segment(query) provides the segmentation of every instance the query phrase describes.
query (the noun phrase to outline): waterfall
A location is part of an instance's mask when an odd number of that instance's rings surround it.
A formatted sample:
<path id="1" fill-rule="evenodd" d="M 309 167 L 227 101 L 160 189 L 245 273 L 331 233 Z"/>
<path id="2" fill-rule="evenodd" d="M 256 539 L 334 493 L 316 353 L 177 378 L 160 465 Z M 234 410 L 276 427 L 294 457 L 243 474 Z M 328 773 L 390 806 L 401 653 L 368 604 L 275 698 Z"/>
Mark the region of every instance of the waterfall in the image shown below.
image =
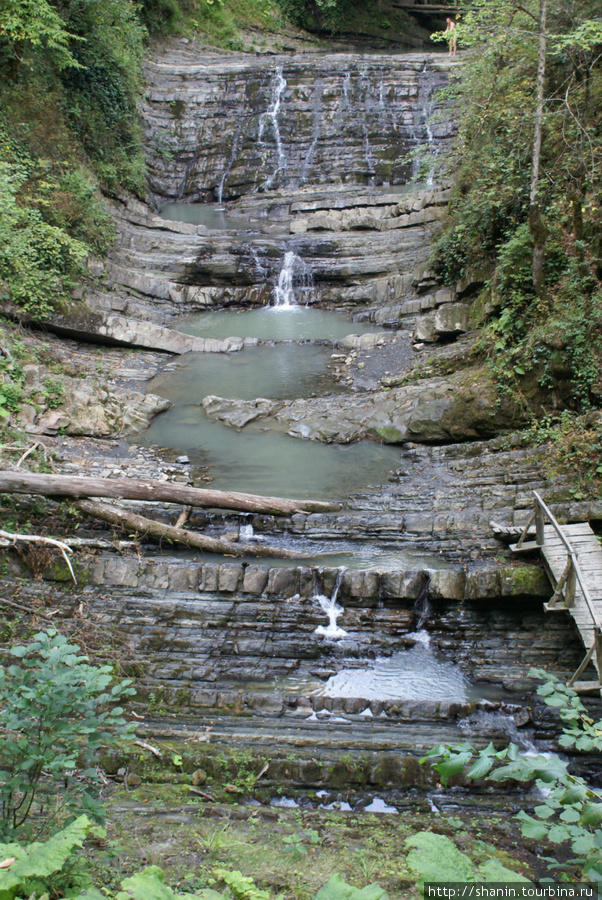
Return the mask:
<path id="1" fill-rule="evenodd" d="M 289 308 L 298 305 L 295 295 L 295 286 L 299 291 L 307 293 L 313 287 L 313 278 L 310 267 L 298 256 L 292 251 L 286 251 L 277 284 L 274 289 L 274 307 Z"/>
<path id="2" fill-rule="evenodd" d="M 283 66 L 278 66 L 275 71 L 272 84 L 271 97 L 271 104 L 267 111 L 261 115 L 259 124 L 258 143 L 264 143 L 263 136 L 267 122 L 271 124 L 275 139 L 278 159 L 277 167 L 264 183 L 264 189 L 270 189 L 278 173 L 286 170 L 286 157 L 282 142 L 278 120 L 282 94 L 287 86 L 287 82 L 283 75 Z"/>
<path id="3" fill-rule="evenodd" d="M 431 614 L 432 610 L 429 601 L 429 596 L 430 574 L 424 573 L 424 581 L 413 607 L 413 611 L 417 617 L 416 630 L 418 633 Z"/>
<path id="4" fill-rule="evenodd" d="M 430 110 L 428 106 L 424 108 L 423 112 L 425 123 L 425 127 L 430 157 L 434 157 L 434 140 L 432 130 L 430 126 Z M 435 165 L 431 165 L 427 174 L 426 182 L 427 186 L 432 186 L 434 182 L 434 177 Z"/>
<path id="5" fill-rule="evenodd" d="M 268 270 L 262 263 L 259 257 L 258 251 L 255 246 L 250 246 L 249 251 L 253 265 L 254 271 L 257 276 L 262 280 L 264 280 L 268 274 Z"/>
<path id="6" fill-rule="evenodd" d="M 238 128 L 233 138 L 229 159 L 223 173 L 218 186 L 217 195 L 217 202 L 220 207 L 222 206 L 223 198 L 223 192 L 226 181 L 237 156 L 240 137 L 242 129 L 242 122 L 239 122 Z"/>
<path id="7" fill-rule="evenodd" d="M 330 598 L 320 594 L 314 598 L 319 604 L 321 608 L 328 617 L 329 621 L 328 627 L 320 625 L 315 629 L 314 634 L 320 635 L 332 639 L 337 639 L 346 636 L 347 632 L 337 625 L 337 620 L 344 611 L 343 607 L 337 604 L 337 597 L 343 576 L 346 570 L 343 566 L 338 571 L 334 587 Z"/>
<path id="8" fill-rule="evenodd" d="M 428 165 L 428 171 L 426 175 L 426 184 L 431 187 L 434 183 L 435 165 L 437 149 L 431 125 L 431 118 L 433 113 L 432 104 L 432 86 L 429 81 L 428 77 L 420 77 L 418 87 L 418 111 L 419 120 L 415 122 L 421 132 L 419 142 L 423 144 L 426 137 L 427 153 L 421 160 L 418 154 L 414 159 L 412 177 L 416 177 L 422 165 Z M 426 76 L 428 69 L 426 61 L 422 75 Z"/>
<path id="9" fill-rule="evenodd" d="M 321 133 L 322 127 L 322 101 L 323 85 L 317 81 L 312 100 L 312 115 L 313 121 L 312 140 L 302 165 L 300 183 L 302 186 L 307 180 L 307 174 L 316 150 Z"/>
<path id="10" fill-rule="evenodd" d="M 351 86 L 351 74 L 349 70 L 345 74 L 342 85 L 342 88 L 345 105 L 349 107 L 349 94 Z"/>

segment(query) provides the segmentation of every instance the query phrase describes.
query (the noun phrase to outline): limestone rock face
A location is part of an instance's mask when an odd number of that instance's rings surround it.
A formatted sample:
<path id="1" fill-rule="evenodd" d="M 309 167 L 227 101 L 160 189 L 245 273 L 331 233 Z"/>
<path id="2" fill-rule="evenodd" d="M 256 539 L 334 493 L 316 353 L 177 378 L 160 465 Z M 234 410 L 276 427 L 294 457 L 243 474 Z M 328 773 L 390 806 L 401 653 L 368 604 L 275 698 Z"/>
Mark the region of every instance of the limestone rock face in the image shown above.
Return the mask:
<path id="1" fill-rule="evenodd" d="M 491 436 L 510 426 L 521 422 L 521 410 L 506 398 L 498 406 L 498 397 L 494 386 L 480 370 L 473 369 L 447 378 L 433 378 L 385 392 L 356 393 L 352 396 L 332 396 L 288 401 L 273 415 L 276 420 L 287 425 L 289 435 L 331 443 L 349 443 L 364 438 L 372 438 L 388 443 L 403 443 L 409 441 L 432 443 L 468 440 Z"/>
<path id="2" fill-rule="evenodd" d="M 284 423 L 291 436 L 331 443 L 351 443 L 368 437 L 387 443 L 402 443 L 410 441 L 433 443 L 468 440 L 489 437 L 510 426 L 521 422 L 521 409 L 506 398 L 499 404 L 495 387 L 480 370 L 472 369 L 447 378 L 433 378 L 385 392 L 363 392 L 348 396 L 337 395 L 288 401 L 274 401 L 260 398 L 250 401 L 208 396 L 201 402 L 208 416 L 236 428 L 241 428 L 258 418 L 263 418 L 267 424 Z"/>
<path id="3" fill-rule="evenodd" d="M 443 337 L 449 337 L 463 333 L 469 330 L 470 324 L 470 308 L 466 303 L 445 302 L 444 305 L 439 306 L 431 312 L 417 319 L 414 331 L 414 337 L 415 341 L 434 342 Z"/>
<path id="4" fill-rule="evenodd" d="M 266 417 L 282 406 L 281 402 L 260 398 L 250 401 L 222 398 L 210 394 L 202 400 L 202 406 L 209 417 L 225 424 L 239 429 L 256 419 Z"/>
<path id="5" fill-rule="evenodd" d="M 437 91 L 445 84 L 448 61 L 440 54 L 369 55 L 359 54 L 312 54 L 274 56 L 268 59 L 245 54 L 218 55 L 193 45 L 173 45 L 148 61 L 145 70 L 148 87 L 142 110 L 149 151 L 149 170 L 151 190 L 160 198 L 200 201 L 228 200 L 254 191 L 328 183 L 395 183 L 408 181 L 413 171 L 407 154 L 419 144 L 429 143 L 435 155 L 451 134 L 451 125 L 437 115 Z M 355 213 L 346 228 L 379 228 L 369 211 Z M 329 215 L 320 214 L 323 220 L 307 227 L 330 228 Z M 420 217 L 422 209 L 412 211 Z"/>
<path id="6" fill-rule="evenodd" d="M 83 305 L 79 307 L 75 306 L 67 313 L 53 318 L 52 327 L 60 332 L 82 338 L 95 338 L 122 345 L 166 352 L 178 355 L 189 352 L 229 352 L 241 350 L 245 344 L 241 338 L 231 337 L 221 340 L 190 336 L 148 321 L 116 314 L 107 314 L 100 310 L 93 310 Z"/>
<path id="7" fill-rule="evenodd" d="M 340 343 L 343 348 L 347 350 L 360 349 L 369 349 L 384 343 L 391 338 L 391 334 L 386 332 L 378 333 L 367 333 L 360 335 L 351 334 L 342 339 Z"/>
<path id="8" fill-rule="evenodd" d="M 155 395 L 136 392 L 121 395 L 99 390 L 97 385 L 81 381 L 72 386 L 67 384 L 64 406 L 68 422 L 65 429 L 67 434 L 100 437 L 109 437 L 136 433 L 146 429 L 155 415 L 171 406 L 171 402 Z"/>

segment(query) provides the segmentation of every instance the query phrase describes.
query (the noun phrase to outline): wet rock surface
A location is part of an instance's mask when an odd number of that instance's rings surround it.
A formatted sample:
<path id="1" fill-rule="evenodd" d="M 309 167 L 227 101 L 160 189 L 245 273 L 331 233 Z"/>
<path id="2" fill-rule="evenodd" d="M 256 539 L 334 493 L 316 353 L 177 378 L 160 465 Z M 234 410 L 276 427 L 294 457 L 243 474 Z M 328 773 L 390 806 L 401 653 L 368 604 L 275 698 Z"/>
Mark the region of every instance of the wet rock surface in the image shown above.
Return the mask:
<path id="1" fill-rule="evenodd" d="M 530 517 L 533 490 L 542 491 L 564 521 L 602 521 L 602 506 L 573 500 L 567 478 L 546 476 L 542 463 L 546 448 L 525 448 L 519 436 L 489 439 L 522 423 L 521 413 L 510 401 L 501 404 L 474 348 L 469 307 L 485 276 L 476 272 L 470 284 L 444 287 L 430 268 L 430 244 L 444 217 L 450 189 L 446 182 L 394 191 L 412 172 L 406 153 L 425 141 L 437 155 L 449 139 L 452 127 L 437 117 L 436 91 L 447 79 L 448 59 L 426 54 L 255 58 L 214 54 L 184 43 L 149 61 L 145 119 L 152 190 L 147 204 L 126 196 L 110 202 L 119 238 L 107 262 L 89 261 L 90 284 L 72 320 L 53 323 L 77 340 L 44 339 L 68 365 L 51 400 L 36 389 L 54 373 L 34 363 L 24 375 L 32 388 L 19 423 L 43 439 L 63 473 L 146 477 L 200 485 L 211 479 L 210 468 L 191 464 L 188 456 L 126 444 L 122 437 L 141 430 L 169 402 L 145 392 L 145 384 L 165 365 L 165 353 L 246 351 L 251 342 L 237 335 L 221 340 L 194 338 L 174 331 L 181 314 L 212 308 L 272 304 L 286 253 L 296 253 L 314 279 L 310 303 L 341 309 L 378 326 L 379 334 L 350 335 L 333 347 L 331 364 L 342 389 L 333 395 L 288 400 L 191 395 L 223 426 L 275 428 L 299 438 L 345 443 L 367 438 L 399 445 L 398 465 L 388 480 L 348 497 L 340 512 L 282 517 L 193 512 L 186 527 L 233 539 L 268 539 L 319 558 L 280 566 L 205 557 L 131 540 L 113 548 L 114 535 L 89 521 L 80 523 L 79 586 L 72 589 L 64 566 L 29 560 L 39 581 L 22 582 L 23 562 L 7 555 L 7 597 L 68 629 L 83 629 L 94 647 L 116 646 L 129 660 L 150 735 L 199 745 L 185 764 L 210 773 L 210 756 L 237 742 L 271 752 L 270 778 L 305 785 L 351 783 L 426 789 L 433 784 L 415 758 L 439 741 L 507 739 L 519 706 L 531 709 L 529 667 L 546 666 L 562 677 L 573 674 L 584 652 L 568 617 L 541 611 L 552 590 L 535 558 L 517 566 L 490 529 L 490 520 L 522 527 Z M 432 657 L 455 663 L 482 691 L 456 700 L 323 697 L 319 690 L 333 674 L 417 650 L 419 624 L 429 629 Z M 228 231 L 160 218 L 156 211 L 164 200 L 216 200 L 219 194 L 238 226 Z M 314 633 L 328 621 L 318 595 L 341 603 L 342 641 Z M 548 740 L 555 723 L 539 710 L 520 714 L 531 735 Z M 173 525 L 181 511 L 174 506 L 127 505 Z M 374 548 L 376 560 L 341 569 L 319 555 L 359 556 Z M 427 560 L 391 562 L 392 555 L 408 551 L 429 555 Z M 345 754 L 366 755 L 362 766 L 350 769 L 339 760 Z M 133 348 L 95 347 L 81 343 L 102 338 Z"/>
<path id="2" fill-rule="evenodd" d="M 232 198 L 259 188 L 273 189 L 288 185 L 346 181 L 358 183 L 406 182 L 413 168 L 406 155 L 427 137 L 427 119 L 437 105 L 436 92 L 444 82 L 449 63 L 443 54 L 369 55 L 305 54 L 300 58 L 286 54 L 268 59 L 234 54 L 226 57 L 204 51 L 192 45 L 171 45 L 167 53 L 157 55 L 148 62 L 145 72 L 148 86 L 144 108 L 152 188 L 157 196 L 173 199 L 211 200 Z M 441 120 L 431 128 L 431 141 L 437 145 L 450 135 L 450 124 Z"/>

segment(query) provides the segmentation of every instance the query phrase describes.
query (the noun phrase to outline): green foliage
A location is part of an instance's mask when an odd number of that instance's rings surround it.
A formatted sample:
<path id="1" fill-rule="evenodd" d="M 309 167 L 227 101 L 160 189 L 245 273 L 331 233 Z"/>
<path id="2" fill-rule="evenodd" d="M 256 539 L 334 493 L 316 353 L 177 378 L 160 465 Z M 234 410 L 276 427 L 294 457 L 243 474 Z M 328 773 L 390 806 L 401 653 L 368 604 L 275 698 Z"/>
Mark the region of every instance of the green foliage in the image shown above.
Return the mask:
<path id="1" fill-rule="evenodd" d="M 270 900 L 270 893 L 256 887 L 252 878 L 244 875 L 239 870 L 229 871 L 221 869 L 217 869 L 214 874 L 227 885 L 236 900 Z"/>
<path id="2" fill-rule="evenodd" d="M 386 892 L 376 884 L 372 884 L 360 889 L 354 887 L 345 883 L 339 874 L 335 874 L 317 894 L 315 900 L 388 900 L 388 896 Z"/>
<path id="3" fill-rule="evenodd" d="M 494 859 L 490 859 L 476 867 L 468 856 L 457 849 L 454 843 L 444 835 L 427 832 L 420 832 L 407 839 L 405 843 L 411 849 L 406 861 L 414 874 L 419 876 L 417 884 L 419 890 L 424 893 L 424 882 L 501 883 L 521 882 L 527 884 L 532 882 L 506 867 Z"/>
<path id="4" fill-rule="evenodd" d="M 74 53 L 79 65 L 63 71 L 60 76 L 65 89 L 65 109 L 70 123 L 104 183 L 113 190 L 120 184 L 139 192 L 143 187 L 144 164 L 141 153 L 141 134 L 137 118 L 136 105 L 141 80 L 140 75 L 145 30 L 138 20 L 136 9 L 130 0 L 71 0 L 67 20 L 69 27 L 83 39 L 75 48 Z"/>
<path id="5" fill-rule="evenodd" d="M 562 402 L 580 412 L 602 405 L 599 373 L 602 368 L 602 224 L 600 204 L 602 153 L 602 74 L 599 54 L 602 26 L 599 8 L 589 0 L 575 0 L 569 11 L 561 0 L 548 0 L 548 50 L 542 149 L 538 195 L 545 233 L 545 293 L 535 296 L 532 271 L 533 238 L 528 222 L 538 38 L 538 3 L 534 0 L 521 4 L 484 0 L 472 5 L 457 24 L 458 43 L 472 50 L 447 94 L 458 112 L 459 128 L 454 154 L 455 186 L 449 223 L 438 244 L 435 264 L 443 278 L 453 283 L 477 268 L 491 272 L 490 301 L 484 313 L 489 325 L 484 339 L 499 386 L 517 394 L 523 390 L 525 374 L 546 391 L 558 384 L 568 384 L 571 392 L 563 391 Z"/>
<path id="6" fill-rule="evenodd" d="M 18 65 L 20 57 L 29 50 L 37 48 L 44 48 L 57 68 L 61 69 L 78 65 L 69 49 L 74 37 L 69 33 L 61 16 L 56 7 L 45 0 L 0 0 L 0 59 L 3 51 Z"/>
<path id="7" fill-rule="evenodd" d="M 3 738 L 0 748 L 0 833 L 11 835 L 23 825 L 32 811 L 35 801 L 45 804 L 59 803 L 62 812 L 85 811 L 96 818 L 101 818 L 101 809 L 96 799 L 98 778 L 93 759 L 100 747 L 115 744 L 132 729 L 123 718 L 119 700 L 133 693 L 130 680 L 113 683 L 111 666 L 94 667 L 88 664 L 87 657 L 78 655 L 79 646 L 68 643 L 65 637 L 50 630 L 36 634 L 31 644 L 12 646 L 9 651 L 14 663 L 0 668 L 0 732 Z"/>
<path id="8" fill-rule="evenodd" d="M 59 378 L 52 378 L 50 377 L 45 379 L 43 392 L 43 395 L 46 399 L 47 407 L 50 409 L 56 409 L 60 406 L 63 399 L 64 389 L 64 382 Z"/>
<path id="9" fill-rule="evenodd" d="M 277 0 L 278 4 L 289 19 L 301 27 L 336 32 L 350 29 L 350 17 L 355 17 L 359 11 L 369 10 L 371 6 L 366 0 L 338 0 L 299 0 Z"/>
<path id="10" fill-rule="evenodd" d="M 39 210 L 21 206 L 17 196 L 27 180 L 27 172 L 23 167 L 0 161 L 0 207 L 3 213 L 0 223 L 0 278 L 8 286 L 12 300 L 23 309 L 36 315 L 45 316 L 65 294 L 66 288 L 73 284 L 73 279 L 81 270 L 81 262 L 88 252 L 86 246 L 60 229 L 45 222 Z"/>
<path id="11" fill-rule="evenodd" d="M 600 497 L 602 492 L 602 415 L 598 412 L 591 412 L 583 416 L 577 416 L 566 410 L 559 416 L 548 415 L 536 423 L 529 434 L 530 440 L 536 445 L 546 444 L 549 450 L 543 462 L 550 474 L 556 474 L 560 471 L 570 471 L 573 476 L 570 492 L 573 498 L 579 500 L 589 497 Z"/>
<path id="12" fill-rule="evenodd" d="M 448 778 L 463 772 L 468 779 L 487 778 L 491 781 L 501 782 L 512 780 L 523 782 L 533 781 L 546 790 L 545 801 L 534 808 L 532 816 L 523 809 L 518 815 L 524 836 L 536 840 L 546 839 L 553 844 L 569 843 L 574 856 L 569 867 L 578 871 L 580 879 L 602 882 L 602 796 L 590 788 L 584 779 L 568 772 L 569 763 L 557 756 L 525 756 L 514 743 L 497 752 L 492 744 L 478 752 L 470 743 L 446 747 L 441 744 L 429 752 L 420 762 L 437 760 L 433 764 L 445 783 Z M 537 692 L 549 706 L 557 708 L 564 727 L 558 743 L 563 747 L 583 752 L 602 752 L 602 720 L 594 722 L 576 693 L 544 670 L 534 669 L 529 674 L 544 681 Z M 567 868 L 566 864 L 554 864 L 554 868 Z"/>
<path id="13" fill-rule="evenodd" d="M 86 816 L 82 815 L 45 842 L 35 842 L 24 846 L 17 843 L 0 844 L 0 861 L 5 863 L 0 869 L 0 900 L 11 900 L 18 897 L 32 897 L 39 896 L 49 884 L 50 878 L 64 867 L 76 847 L 81 847 L 91 824 Z"/>
<path id="14" fill-rule="evenodd" d="M 45 891 L 54 890 L 60 878 L 73 863 L 72 852 L 77 847 L 81 847 L 86 836 L 92 829 L 90 820 L 83 814 L 44 843 L 37 842 L 24 846 L 18 843 L 0 844 L 0 900 L 16 900 L 20 898 L 41 896 Z M 112 893 L 104 884 L 102 894 L 87 881 L 83 892 L 79 892 L 72 882 L 66 895 L 77 900 L 198 900 L 270 900 L 270 893 L 257 887 L 252 879 L 238 871 L 216 869 L 214 878 L 227 886 L 224 894 L 207 887 L 193 894 L 177 892 L 164 883 L 164 872 L 158 866 L 151 866 L 121 881 L 121 890 Z M 316 895 L 315 900 L 387 900 L 387 893 L 375 884 L 359 889 L 345 883 L 339 875 L 334 875 Z M 52 896 L 66 896 L 58 892 Z"/>

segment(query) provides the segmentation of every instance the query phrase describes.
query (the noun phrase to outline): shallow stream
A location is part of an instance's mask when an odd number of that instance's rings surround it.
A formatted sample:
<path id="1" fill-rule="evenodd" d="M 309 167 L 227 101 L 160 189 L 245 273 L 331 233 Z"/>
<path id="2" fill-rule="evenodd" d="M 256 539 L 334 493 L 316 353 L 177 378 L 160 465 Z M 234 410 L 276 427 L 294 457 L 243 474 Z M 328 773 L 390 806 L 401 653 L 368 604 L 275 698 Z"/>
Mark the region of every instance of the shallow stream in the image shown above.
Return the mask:
<path id="1" fill-rule="evenodd" d="M 196 465 L 209 465 L 214 488 L 306 499 L 342 499 L 361 489 L 386 482 L 399 460 L 399 449 L 366 441 L 347 446 L 298 440 L 258 420 L 239 431 L 208 418 L 201 404 L 203 398 L 210 395 L 247 400 L 262 397 L 272 399 L 291 399 L 340 390 L 327 371 L 333 349 L 313 342 L 319 340 L 335 341 L 349 334 L 375 330 L 370 326 L 360 326 L 347 320 L 344 315 L 296 306 L 246 311 L 221 311 L 202 314 L 177 323 L 177 329 L 206 337 L 252 337 L 276 343 L 262 344 L 229 354 L 188 354 L 175 364 L 171 364 L 149 384 L 149 390 L 172 401 L 173 407 L 153 420 L 151 427 L 135 441 L 147 445 L 156 445 L 186 453 Z"/>

